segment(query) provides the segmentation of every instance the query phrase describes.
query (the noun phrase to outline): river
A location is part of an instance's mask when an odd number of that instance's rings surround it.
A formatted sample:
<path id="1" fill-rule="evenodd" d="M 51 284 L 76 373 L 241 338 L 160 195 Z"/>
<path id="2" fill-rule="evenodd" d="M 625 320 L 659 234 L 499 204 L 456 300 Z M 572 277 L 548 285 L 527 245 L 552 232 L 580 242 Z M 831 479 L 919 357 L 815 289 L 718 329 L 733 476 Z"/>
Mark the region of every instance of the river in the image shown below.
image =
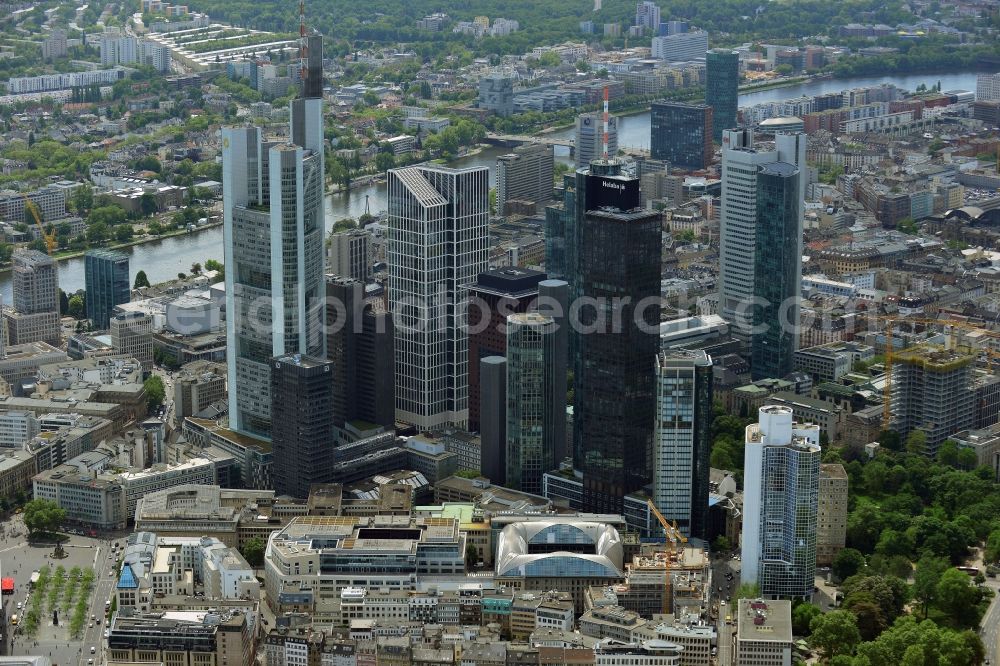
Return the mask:
<path id="1" fill-rule="evenodd" d="M 144 270 L 152 283 L 162 282 L 176 277 L 179 272 L 189 273 L 192 263 L 212 259 L 223 260 L 223 231 L 220 226 L 206 230 L 134 246 L 123 250 L 131 256 L 130 269 L 133 279 L 138 270 Z M 902 75 L 887 78 L 873 77 L 821 80 L 740 95 L 740 105 L 744 106 L 882 83 L 892 83 L 902 88 L 912 90 L 922 83 L 929 87 L 939 82 L 943 90 L 961 89 L 975 91 L 976 72 L 953 74 Z M 358 217 L 366 211 L 366 202 L 372 214 L 386 209 L 386 189 L 384 184 L 374 184 L 347 192 L 329 195 L 326 200 L 326 219 L 328 228 L 337 220 L 347 217 Z M 649 148 L 650 115 L 648 111 L 622 117 L 619 121 L 619 145 L 623 147 Z M 84 287 L 84 263 L 81 257 L 60 261 L 60 285 L 68 294 Z M 495 182 L 496 157 L 508 151 L 499 147 L 488 147 L 474 155 L 453 160 L 451 167 L 485 166 L 489 168 L 491 187 Z M 8 273 L 0 276 L 0 292 L 7 303 L 11 302 L 11 281 Z M 567 149 L 556 147 L 557 159 L 569 162 Z M 557 137 L 571 136 L 573 129 L 567 129 L 552 133 Z"/>

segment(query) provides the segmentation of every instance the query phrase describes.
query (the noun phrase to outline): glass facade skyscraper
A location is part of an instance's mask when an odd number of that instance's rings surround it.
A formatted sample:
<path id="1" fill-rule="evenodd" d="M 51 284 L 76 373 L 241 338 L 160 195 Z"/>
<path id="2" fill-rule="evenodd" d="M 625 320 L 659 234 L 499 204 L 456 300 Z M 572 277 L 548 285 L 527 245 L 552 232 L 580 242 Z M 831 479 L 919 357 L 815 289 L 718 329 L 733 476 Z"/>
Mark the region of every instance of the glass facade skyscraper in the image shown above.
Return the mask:
<path id="1" fill-rule="evenodd" d="M 819 443 L 819 426 L 794 423 L 791 408 L 771 405 L 759 409 L 759 423 L 747 426 L 745 445 L 744 490 L 741 582 L 758 583 L 763 597 L 812 598 L 816 566 L 816 537 L 821 450 Z"/>
<path id="2" fill-rule="evenodd" d="M 622 162 L 614 159 L 593 161 L 589 170 L 577 172 L 574 260 L 573 296 L 594 300 L 579 310 L 574 357 L 574 467 L 583 473 L 583 504 L 586 510 L 621 513 L 624 495 L 650 483 L 656 396 L 654 364 L 659 347 L 661 236 L 659 214 L 639 207 L 639 181 L 622 173 Z"/>
<path id="3" fill-rule="evenodd" d="M 389 275 L 389 304 L 396 321 L 395 348 L 396 418 L 425 430 L 451 425 L 464 427 L 468 420 L 468 355 L 467 314 L 469 287 L 487 267 L 488 239 L 488 170 L 484 167 L 459 169 L 422 165 L 388 171 L 388 231 L 386 251 Z"/>
<path id="4" fill-rule="evenodd" d="M 706 52 L 706 104 L 713 109 L 712 128 L 713 141 L 721 142 L 723 130 L 735 128 L 737 124 L 739 72 L 739 54 L 735 51 L 723 49 L 713 49 Z"/>
<path id="5" fill-rule="evenodd" d="M 566 352 L 557 348 L 557 335 L 553 318 L 534 312 L 511 314 L 507 319 L 506 352 L 507 361 L 506 416 L 507 420 L 506 433 L 506 484 L 511 488 L 535 494 L 542 493 L 542 475 L 556 466 L 555 451 L 563 447 L 556 440 L 557 436 L 565 437 L 565 429 L 557 425 L 556 418 L 565 421 L 566 376 L 557 377 L 557 354 Z"/>
<path id="6" fill-rule="evenodd" d="M 265 140 L 259 127 L 225 128 L 222 133 L 223 171 L 223 206 L 226 276 L 227 350 L 230 427 L 241 433 L 267 440 L 271 435 L 271 359 L 291 353 L 325 358 L 325 338 L 322 334 L 324 302 L 324 154 L 322 82 L 322 39 L 311 35 L 302 95 L 290 102 L 290 143 Z"/>
<path id="7" fill-rule="evenodd" d="M 85 271 L 86 307 L 87 317 L 97 329 L 105 329 L 109 327 L 111 315 L 115 306 L 130 302 L 130 289 L 129 256 L 121 252 L 103 249 L 89 250 L 85 255 Z"/>
<path id="8" fill-rule="evenodd" d="M 751 341 L 751 373 L 754 380 L 769 378 L 781 378 L 793 371 L 793 358 L 797 338 L 799 286 L 801 267 L 801 229 L 799 215 L 799 171 L 794 165 L 783 162 L 774 162 L 761 167 L 757 177 L 756 209 L 757 213 L 754 271 L 754 328 Z"/>
<path id="9" fill-rule="evenodd" d="M 713 112 L 712 108 L 704 104 L 692 104 L 664 101 L 657 101 L 651 105 L 651 131 L 650 140 L 651 158 L 668 161 L 672 167 L 694 170 L 704 169 L 711 163 L 714 151 L 712 142 Z"/>
<path id="10" fill-rule="evenodd" d="M 654 442 L 653 499 L 658 508 L 667 520 L 674 521 L 686 536 L 706 539 L 708 507 L 712 409 L 712 359 L 702 350 L 669 350 L 660 353 L 656 360 L 657 408 Z"/>

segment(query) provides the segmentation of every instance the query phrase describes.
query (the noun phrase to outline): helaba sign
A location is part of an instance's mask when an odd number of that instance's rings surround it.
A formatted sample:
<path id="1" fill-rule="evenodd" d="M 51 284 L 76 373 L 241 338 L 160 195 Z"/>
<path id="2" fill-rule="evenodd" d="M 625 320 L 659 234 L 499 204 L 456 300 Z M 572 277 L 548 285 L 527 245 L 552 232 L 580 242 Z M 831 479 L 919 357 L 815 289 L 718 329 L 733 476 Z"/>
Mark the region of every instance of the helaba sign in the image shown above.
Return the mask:
<path id="1" fill-rule="evenodd" d="M 617 208 L 621 210 L 630 210 L 639 207 L 640 195 L 639 180 L 614 178 L 596 175 L 588 176 L 586 195 L 586 210 L 608 207 Z"/>

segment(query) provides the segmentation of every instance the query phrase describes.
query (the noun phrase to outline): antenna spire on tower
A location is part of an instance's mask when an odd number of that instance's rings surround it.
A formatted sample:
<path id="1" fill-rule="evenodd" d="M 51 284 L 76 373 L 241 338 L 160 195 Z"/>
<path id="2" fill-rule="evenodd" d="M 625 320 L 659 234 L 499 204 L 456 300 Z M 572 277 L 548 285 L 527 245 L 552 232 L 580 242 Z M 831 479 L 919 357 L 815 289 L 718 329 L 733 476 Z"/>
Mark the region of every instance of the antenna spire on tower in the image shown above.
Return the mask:
<path id="1" fill-rule="evenodd" d="M 608 161 L 608 153 L 609 141 L 608 137 L 609 133 L 609 97 L 608 86 L 605 84 L 603 91 L 603 159 Z"/>
<path id="2" fill-rule="evenodd" d="M 307 34 L 305 18 L 305 9 L 304 0 L 299 0 L 299 24 L 300 40 L 299 44 L 300 74 L 304 91 L 305 85 L 308 75 L 307 71 L 308 47 L 306 36 Z"/>

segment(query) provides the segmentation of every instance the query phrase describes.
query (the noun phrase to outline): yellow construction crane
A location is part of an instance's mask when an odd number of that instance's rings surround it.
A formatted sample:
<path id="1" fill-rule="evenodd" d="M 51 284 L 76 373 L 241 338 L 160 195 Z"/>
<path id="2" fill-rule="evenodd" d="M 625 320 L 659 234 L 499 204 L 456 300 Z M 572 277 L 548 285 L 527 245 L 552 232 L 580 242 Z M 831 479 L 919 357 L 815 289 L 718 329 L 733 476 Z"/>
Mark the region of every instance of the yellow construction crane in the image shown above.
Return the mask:
<path id="1" fill-rule="evenodd" d="M 894 350 L 892 332 L 894 326 L 905 323 L 926 326 L 931 325 L 946 326 L 979 332 L 984 336 L 1000 340 L 1000 332 L 995 332 L 966 321 L 957 320 L 893 317 L 880 317 L 876 318 L 885 322 L 885 365 L 883 396 L 883 428 L 888 429 L 891 424 L 891 389 L 893 356 Z M 994 351 L 991 347 L 987 347 L 986 354 L 988 367 L 991 373 Z"/>
<path id="2" fill-rule="evenodd" d="M 668 543 L 672 544 L 671 550 L 676 554 L 678 544 L 687 544 L 687 539 L 679 530 L 675 522 L 672 524 L 666 519 L 658 509 L 652 499 L 647 500 L 648 507 L 662 527 L 664 532 L 664 563 L 665 577 L 664 586 L 663 609 L 664 614 L 669 613 L 669 602 L 671 595 L 671 578 L 670 555 L 666 551 L 666 547 Z"/>
<path id="3" fill-rule="evenodd" d="M 35 203 L 28 198 L 24 196 L 25 208 L 34 220 L 39 230 L 41 237 L 44 241 L 49 255 L 52 255 L 57 247 L 56 233 L 47 234 L 43 223 L 40 211 Z"/>

